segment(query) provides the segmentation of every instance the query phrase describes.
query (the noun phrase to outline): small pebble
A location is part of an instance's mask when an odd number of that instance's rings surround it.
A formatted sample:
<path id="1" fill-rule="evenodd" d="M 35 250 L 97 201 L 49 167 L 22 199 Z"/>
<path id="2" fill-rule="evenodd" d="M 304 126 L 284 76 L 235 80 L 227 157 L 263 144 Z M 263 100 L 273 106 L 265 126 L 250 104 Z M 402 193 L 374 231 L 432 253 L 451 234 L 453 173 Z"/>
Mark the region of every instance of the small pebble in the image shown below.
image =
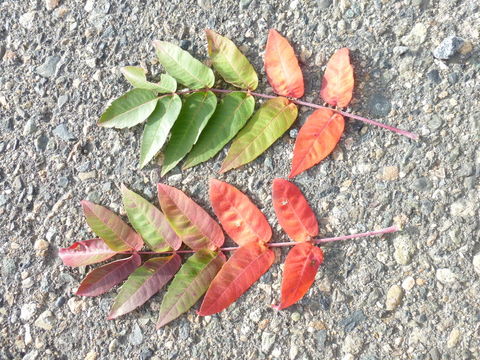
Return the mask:
<path id="1" fill-rule="evenodd" d="M 40 314 L 40 315 L 37 319 L 34 324 L 35 326 L 43 329 L 48 331 L 52 329 L 55 318 L 54 319 L 52 312 L 49 310 L 47 310 Z"/>
<path id="2" fill-rule="evenodd" d="M 403 297 L 403 291 L 401 287 L 397 285 L 393 285 L 388 291 L 387 293 L 386 300 L 386 310 L 387 310 L 391 311 L 397 308 L 399 304 L 400 304 Z"/>
<path id="3" fill-rule="evenodd" d="M 461 333 L 459 329 L 455 328 L 450 332 L 447 342 L 447 347 L 449 348 L 453 348 L 457 346 L 460 341 L 461 337 Z"/>
<path id="4" fill-rule="evenodd" d="M 382 173 L 382 177 L 381 175 L 382 180 L 390 181 L 397 180 L 399 175 L 399 171 L 397 166 L 386 166 L 385 168 L 384 166 Z"/>
<path id="5" fill-rule="evenodd" d="M 405 278 L 402 283 L 402 288 L 407 291 L 411 290 L 415 285 L 415 279 L 411 276 L 409 276 Z"/>
<path id="6" fill-rule="evenodd" d="M 480 274 L 480 252 L 473 257 L 473 263 L 474 271 L 478 274 Z"/>
<path id="7" fill-rule="evenodd" d="M 45 6 L 48 11 L 50 11 L 54 9 L 58 6 L 59 2 L 59 0 L 45 0 Z"/>
<path id="8" fill-rule="evenodd" d="M 450 269 L 446 268 L 441 268 L 436 270 L 436 279 L 440 282 L 444 284 L 448 284 L 453 283 L 457 280 L 456 276 Z"/>

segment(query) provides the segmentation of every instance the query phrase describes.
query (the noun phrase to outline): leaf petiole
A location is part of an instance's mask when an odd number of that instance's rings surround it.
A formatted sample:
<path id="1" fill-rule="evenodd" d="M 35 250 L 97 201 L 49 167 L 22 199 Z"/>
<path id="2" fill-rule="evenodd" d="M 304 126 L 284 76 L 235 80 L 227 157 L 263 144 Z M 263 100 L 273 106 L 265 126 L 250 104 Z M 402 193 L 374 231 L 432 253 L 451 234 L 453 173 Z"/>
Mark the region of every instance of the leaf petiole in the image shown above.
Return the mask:
<path id="1" fill-rule="evenodd" d="M 375 231 L 371 231 L 367 232 L 328 238 L 314 239 L 314 244 L 322 244 L 332 242 L 341 241 L 372 236 L 376 236 L 399 231 L 400 229 L 395 226 L 390 226 L 392 227 L 385 228 Z M 177 251 L 171 251 L 159 253 L 160 252 L 146 251 L 140 251 L 136 253 L 140 254 L 168 254 L 177 253 L 181 254 L 194 253 L 196 252 L 192 250 L 181 250 Z M 271 247 L 284 247 L 293 246 L 299 244 L 299 242 L 288 241 L 290 242 L 267 243 L 266 246 Z M 218 250 L 223 251 L 235 251 L 240 247 L 225 247 Z M 126 251 L 124 252 L 118 252 L 118 254 L 130 254 L 131 252 Z"/>

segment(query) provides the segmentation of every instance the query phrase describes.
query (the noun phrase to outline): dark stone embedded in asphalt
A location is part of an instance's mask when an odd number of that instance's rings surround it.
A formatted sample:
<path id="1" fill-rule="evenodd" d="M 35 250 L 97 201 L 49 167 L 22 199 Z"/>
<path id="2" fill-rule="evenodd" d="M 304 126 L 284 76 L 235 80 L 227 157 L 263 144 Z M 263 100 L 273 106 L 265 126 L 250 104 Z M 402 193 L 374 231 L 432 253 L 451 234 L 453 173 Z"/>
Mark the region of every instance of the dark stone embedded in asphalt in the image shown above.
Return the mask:
<path id="1" fill-rule="evenodd" d="M 349 316 L 340 321 L 340 325 L 343 326 L 345 331 L 348 332 L 352 331 L 356 326 L 366 319 L 365 315 L 362 310 L 357 310 L 354 312 Z"/>
<path id="2" fill-rule="evenodd" d="M 369 100 L 368 105 L 369 109 L 371 113 L 374 117 L 382 117 L 387 116 L 390 112 L 391 108 L 391 104 L 390 100 L 383 95 L 381 94 L 373 94 Z"/>

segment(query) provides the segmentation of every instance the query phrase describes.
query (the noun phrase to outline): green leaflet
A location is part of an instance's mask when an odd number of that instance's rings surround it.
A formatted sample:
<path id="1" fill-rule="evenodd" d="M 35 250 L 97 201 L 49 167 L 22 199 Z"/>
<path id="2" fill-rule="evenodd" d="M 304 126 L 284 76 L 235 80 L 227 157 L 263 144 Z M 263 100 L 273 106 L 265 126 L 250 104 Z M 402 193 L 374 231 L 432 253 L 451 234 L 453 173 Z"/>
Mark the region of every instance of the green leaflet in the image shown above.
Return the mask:
<path id="1" fill-rule="evenodd" d="M 142 122 L 147 119 L 149 115 L 153 112 L 156 106 L 158 99 L 155 94 L 151 91 L 143 89 L 132 89 L 112 102 L 112 103 L 101 116 L 98 122 L 99 126 L 121 128 L 132 127 Z"/>
<path id="2" fill-rule="evenodd" d="M 225 172 L 231 169 L 236 168 L 253 160 L 261 154 L 277 140 L 284 132 L 288 130 L 295 120 L 297 116 L 298 112 L 297 106 L 284 97 L 279 97 L 269 100 L 258 110 L 244 128 L 242 129 L 233 142 L 225 159 L 220 172 Z"/>
<path id="3" fill-rule="evenodd" d="M 155 91 L 157 93 L 168 93 L 175 92 L 177 87 L 176 79 L 167 74 L 161 74 L 160 83 L 154 83 L 147 81 L 146 76 L 146 72 L 143 68 L 139 67 L 131 66 L 127 66 L 120 69 L 122 73 L 129 82 L 133 87 L 137 88 Z"/>
<path id="4" fill-rule="evenodd" d="M 89 201 L 83 200 L 81 203 L 87 223 L 94 233 L 104 241 L 110 249 L 118 252 L 123 251 L 128 251 L 133 249 L 139 251 L 143 245 L 143 241 L 139 235 L 118 216 L 108 209 L 100 205 L 95 204 Z"/>
<path id="5" fill-rule="evenodd" d="M 160 97 L 158 103 L 155 109 L 149 117 L 143 132 L 140 154 L 140 168 L 142 168 L 160 151 L 166 140 L 169 132 L 180 112 L 182 105 L 181 99 L 177 94 Z"/>
<path id="6" fill-rule="evenodd" d="M 225 262 L 225 257 L 222 252 L 218 253 L 204 249 L 197 252 L 187 260 L 176 275 L 169 287 L 163 299 L 160 309 L 159 319 L 157 323 L 157 328 L 161 327 L 178 317 L 190 309 L 207 290 L 211 282 Z"/>
<path id="7" fill-rule="evenodd" d="M 212 87 L 215 80 L 213 72 L 210 68 L 206 66 L 176 45 L 162 41 L 154 41 L 153 44 L 155 46 L 158 59 L 168 73 L 176 79 L 180 83 L 192 89 L 197 89 L 205 87 Z"/>
<path id="8" fill-rule="evenodd" d="M 180 255 L 176 254 L 168 257 L 159 257 L 150 259 L 132 273 L 121 288 L 117 296 L 109 314 L 107 319 L 113 319 L 129 312 L 142 305 L 156 293 L 171 279 L 181 266 L 181 260 Z"/>
<path id="9" fill-rule="evenodd" d="M 218 34 L 212 30 L 205 30 L 208 43 L 208 52 L 213 64 L 214 68 L 218 71 L 225 81 L 239 88 L 254 90 L 258 87 L 258 77 L 253 67 L 245 56 L 240 51 L 231 40 Z"/>
<path id="10" fill-rule="evenodd" d="M 168 251 L 172 249 L 177 250 L 181 245 L 181 240 L 169 225 L 168 221 L 162 212 L 156 207 L 139 195 L 127 188 L 122 184 L 121 188 L 124 207 L 133 228 L 141 235 L 144 240 L 153 251 L 161 252 Z"/>
<path id="11" fill-rule="evenodd" d="M 254 109 L 255 102 L 252 96 L 242 92 L 233 92 L 224 97 L 218 106 L 201 135 L 199 139 L 188 156 L 184 164 L 183 169 L 194 166 L 209 159 L 219 152 L 237 133 L 245 124 L 252 114 Z"/>
<path id="12" fill-rule="evenodd" d="M 211 91 L 195 93 L 186 97 L 179 116 L 172 129 L 171 133 L 171 137 L 164 153 L 164 159 L 161 176 L 163 176 L 180 162 L 183 157 L 189 152 L 197 141 L 201 133 L 215 110 L 217 103 L 217 98 Z"/>

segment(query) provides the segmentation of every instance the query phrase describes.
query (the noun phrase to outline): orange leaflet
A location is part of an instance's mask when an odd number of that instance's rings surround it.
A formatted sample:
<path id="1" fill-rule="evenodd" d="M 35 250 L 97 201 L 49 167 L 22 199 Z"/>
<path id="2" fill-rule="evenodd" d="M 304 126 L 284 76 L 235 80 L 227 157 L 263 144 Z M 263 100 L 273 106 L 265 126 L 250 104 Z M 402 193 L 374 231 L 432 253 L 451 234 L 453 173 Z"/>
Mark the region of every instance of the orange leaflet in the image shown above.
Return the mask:
<path id="1" fill-rule="evenodd" d="M 236 300 L 254 283 L 270 268 L 273 263 L 275 256 L 273 251 L 262 244 L 255 242 L 251 242 L 237 249 L 218 273 L 212 282 L 205 296 L 198 314 L 204 316 L 215 314 L 223 310 Z"/>
<path id="2" fill-rule="evenodd" d="M 226 232 L 238 245 L 242 246 L 253 241 L 267 243 L 273 234 L 271 228 L 262 212 L 254 205 L 248 197 L 232 185 L 215 179 L 210 179 L 210 200 L 215 213 L 220 220 L 221 224 Z"/>
<path id="3" fill-rule="evenodd" d="M 266 74 L 269 82 L 277 95 L 289 97 L 298 98 L 303 97 L 304 91 L 304 85 L 303 76 L 293 49 L 287 39 L 282 36 L 274 29 L 270 29 L 266 46 L 264 61 Z"/>
<path id="4" fill-rule="evenodd" d="M 330 59 L 327 65 L 323 79 L 320 94 L 322 99 L 333 106 L 346 107 L 351 100 L 354 86 L 353 68 L 350 62 L 349 52 L 349 48 L 343 48 L 336 51 L 334 55 Z"/>
<path id="5" fill-rule="evenodd" d="M 319 109 L 310 115 L 305 123 L 300 130 L 297 137 L 294 148 L 294 154 L 292 162 L 292 168 L 289 177 L 292 178 L 318 163 L 325 158 L 333 151 L 343 132 L 344 128 L 344 120 L 343 116 L 329 109 Z"/>
<path id="6" fill-rule="evenodd" d="M 281 310 L 292 305 L 301 299 L 306 293 L 314 281 L 317 271 L 323 260 L 323 251 L 318 247 L 309 242 L 296 244 L 290 251 L 285 261 L 281 293 L 281 303 L 273 308 Z"/>
<path id="7" fill-rule="evenodd" d="M 281 226 L 291 239 L 301 242 L 308 240 L 317 235 L 319 231 L 316 217 L 299 188 L 295 185 L 287 180 L 276 178 L 273 183 L 273 191 L 272 198 L 275 212 Z"/>

